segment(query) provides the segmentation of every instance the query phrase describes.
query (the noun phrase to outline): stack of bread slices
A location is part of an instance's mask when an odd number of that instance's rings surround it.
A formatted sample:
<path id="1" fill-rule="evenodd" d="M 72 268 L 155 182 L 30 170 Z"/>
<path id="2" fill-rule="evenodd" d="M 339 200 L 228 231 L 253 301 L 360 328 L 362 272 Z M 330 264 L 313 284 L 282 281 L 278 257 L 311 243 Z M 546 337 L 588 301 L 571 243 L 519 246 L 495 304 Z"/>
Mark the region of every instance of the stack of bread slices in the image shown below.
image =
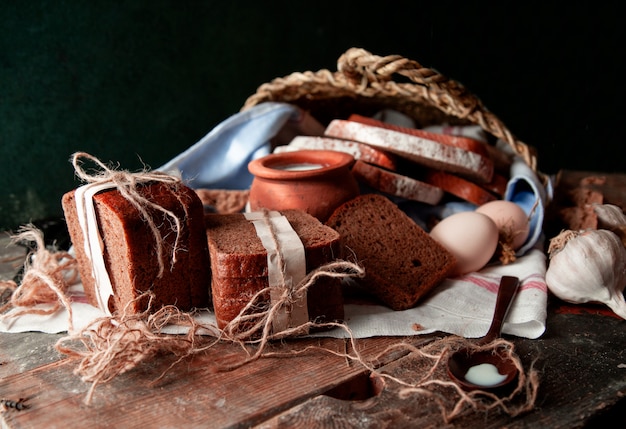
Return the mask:
<path id="1" fill-rule="evenodd" d="M 493 146 L 485 142 L 464 136 L 439 133 L 403 126 L 395 125 L 369 117 L 354 114 L 346 119 L 336 119 L 331 121 L 326 128 L 323 136 L 297 136 L 289 144 L 275 148 L 274 152 L 280 152 L 309 149 L 335 150 L 350 153 L 356 160 L 352 170 L 358 181 L 365 187 L 392 196 L 434 205 L 440 204 L 444 199 L 457 199 L 477 205 L 502 198 L 506 188 L 511 160 L 500 153 L 496 156 Z"/>

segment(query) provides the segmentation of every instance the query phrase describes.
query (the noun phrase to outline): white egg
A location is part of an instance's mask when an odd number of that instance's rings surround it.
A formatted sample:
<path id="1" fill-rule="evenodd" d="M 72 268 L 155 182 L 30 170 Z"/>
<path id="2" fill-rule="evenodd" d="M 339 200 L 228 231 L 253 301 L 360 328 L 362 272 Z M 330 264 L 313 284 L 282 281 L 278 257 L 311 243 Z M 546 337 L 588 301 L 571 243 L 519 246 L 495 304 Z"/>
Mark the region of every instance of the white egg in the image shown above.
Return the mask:
<path id="1" fill-rule="evenodd" d="M 496 200 L 484 204 L 478 207 L 475 211 L 483 214 L 491 218 L 496 224 L 506 242 L 515 250 L 519 249 L 525 242 L 530 232 L 530 226 L 528 216 L 520 206 L 513 202 L 505 200 Z"/>
<path id="2" fill-rule="evenodd" d="M 457 261 L 453 275 L 460 275 L 479 270 L 487 264 L 494 254 L 498 243 L 498 228 L 491 218 L 483 214 L 472 211 L 466 211 L 453 214 L 445 218 L 435 225 L 430 232 L 431 237 L 437 241 L 454 255 Z"/>

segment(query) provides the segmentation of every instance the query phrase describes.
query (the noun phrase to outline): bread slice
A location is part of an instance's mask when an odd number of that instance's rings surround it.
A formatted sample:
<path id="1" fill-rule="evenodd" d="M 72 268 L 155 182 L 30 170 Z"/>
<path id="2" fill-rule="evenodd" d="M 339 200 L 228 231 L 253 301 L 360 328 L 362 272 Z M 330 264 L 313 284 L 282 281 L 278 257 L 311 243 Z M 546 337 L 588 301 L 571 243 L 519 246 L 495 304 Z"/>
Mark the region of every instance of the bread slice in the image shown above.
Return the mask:
<path id="1" fill-rule="evenodd" d="M 463 200 L 479 206 L 488 202 L 498 199 L 493 193 L 478 185 L 465 179 L 445 172 L 432 170 L 425 175 L 425 182 L 433 186 L 435 186 Z"/>
<path id="2" fill-rule="evenodd" d="M 357 160 L 353 166 L 352 173 L 357 180 L 375 190 L 391 195 L 432 205 L 438 204 L 444 196 L 444 191 L 435 185 L 424 182 L 416 179 L 383 169 L 379 167 Z"/>
<path id="3" fill-rule="evenodd" d="M 351 114 L 348 120 L 368 125 L 376 126 L 396 131 L 405 133 L 430 140 L 476 153 L 486 158 L 491 158 L 486 144 L 478 140 L 462 136 L 437 133 L 420 129 L 405 127 L 388 123 L 372 118 L 356 114 Z"/>
<path id="4" fill-rule="evenodd" d="M 204 215 L 202 203 L 194 191 L 183 185 L 156 182 L 139 187 L 139 192 L 148 199 L 175 214 L 183 222 L 179 238 L 180 250 L 176 252 L 176 262 L 172 263 L 172 250 L 176 235 L 171 226 L 171 221 L 160 212 L 151 209 L 150 213 L 164 238 L 164 270 L 162 276 L 158 278 L 159 268 L 156 257 L 155 239 L 146 222 L 135 207 L 116 190 L 103 191 L 94 195 L 95 210 L 104 246 L 103 256 L 111 282 L 114 295 L 109 302 L 110 313 L 125 311 L 129 314 L 135 314 L 147 310 L 147 300 L 137 299 L 143 292 L 152 291 L 155 297 L 150 310 L 155 311 L 165 305 L 175 305 L 183 311 L 210 306 L 210 270 L 209 255 L 204 230 Z M 97 291 L 92 269 L 93 263 L 86 253 L 84 245 L 84 234 L 79 222 L 75 198 L 76 190 L 72 190 L 61 198 L 66 221 L 75 252 L 81 278 L 88 301 L 98 308 Z"/>
<path id="5" fill-rule="evenodd" d="M 497 198 L 502 199 L 505 195 L 508 184 L 509 179 L 508 178 L 509 175 L 504 175 L 496 171 L 493 176 L 492 179 L 489 183 L 481 184 L 481 186 L 494 194 Z"/>
<path id="6" fill-rule="evenodd" d="M 276 153 L 299 150 L 333 150 L 343 152 L 350 154 L 356 159 L 391 170 L 395 170 L 397 166 L 396 156 L 388 152 L 359 142 L 329 137 L 317 136 L 296 136 L 289 144 L 282 146 L 278 146 L 273 150 Z"/>
<path id="7" fill-rule="evenodd" d="M 435 169 L 458 174 L 480 183 L 486 183 L 492 180 L 494 166 L 490 159 L 482 155 L 457 147 L 403 132 L 378 126 L 369 125 L 347 120 L 336 119 L 329 122 L 324 135 L 356 141 L 386 150 L 421 165 Z"/>
<path id="8" fill-rule="evenodd" d="M 363 194 L 336 209 L 326 224 L 341 234 L 347 247 L 353 253 L 355 260 L 365 268 L 365 277 L 358 280 L 363 287 L 382 302 L 394 310 L 404 310 L 414 306 L 452 271 L 456 263 L 454 256 L 427 233 L 386 197 L 376 194 Z"/>
<path id="9" fill-rule="evenodd" d="M 241 214 L 209 214 L 205 215 L 206 233 L 211 259 L 213 304 L 218 327 L 223 328 L 241 312 L 254 295 L 268 287 L 268 273 L 267 252 L 257 235 L 254 225 Z M 343 244 L 339 234 L 302 210 L 286 210 L 281 212 L 287 219 L 305 247 L 306 267 L 307 273 L 318 267 L 331 262 L 343 256 Z M 341 320 L 344 316 L 343 299 L 340 280 L 328 277 L 322 277 L 308 290 L 307 303 L 310 320 L 325 321 Z M 269 304 L 269 294 L 265 300 Z"/>

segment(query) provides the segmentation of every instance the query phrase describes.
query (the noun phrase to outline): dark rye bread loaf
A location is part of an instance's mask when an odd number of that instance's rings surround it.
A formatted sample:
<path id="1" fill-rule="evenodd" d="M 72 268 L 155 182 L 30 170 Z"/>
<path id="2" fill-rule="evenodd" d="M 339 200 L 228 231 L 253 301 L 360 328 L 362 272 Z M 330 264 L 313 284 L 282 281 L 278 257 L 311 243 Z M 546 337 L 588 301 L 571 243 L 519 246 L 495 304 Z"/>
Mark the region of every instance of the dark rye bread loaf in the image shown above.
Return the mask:
<path id="1" fill-rule="evenodd" d="M 136 300 L 140 294 L 149 290 L 155 294 L 151 309 L 155 311 L 163 306 L 173 304 L 183 311 L 210 306 L 210 265 L 203 220 L 203 206 L 195 192 L 182 184 L 153 183 L 139 187 L 139 192 L 151 201 L 172 212 L 181 220 L 180 249 L 176 254 L 177 261 L 172 265 L 172 250 L 176 234 L 170 221 L 160 212 L 153 209 L 149 211 L 165 240 L 165 268 L 162 276 L 158 278 L 158 266 L 155 240 L 146 222 L 135 207 L 116 190 L 102 191 L 94 196 L 95 209 L 104 245 L 104 259 L 112 284 L 114 296 L 109 302 L 110 312 L 123 311 L 130 302 L 136 301 L 127 307 L 126 312 L 134 314 L 144 311 L 147 307 L 147 300 Z M 92 305 L 97 306 L 96 287 L 92 272 L 92 262 L 85 253 L 83 232 L 79 223 L 75 199 L 75 189 L 62 196 L 62 204 L 69 232 L 75 251 L 81 278 L 87 298 Z"/>
<path id="2" fill-rule="evenodd" d="M 434 240 L 398 207 L 386 197 L 376 194 L 363 194 L 336 209 L 326 224 L 340 233 L 344 240 L 347 251 L 352 252 L 357 263 L 365 267 L 365 277 L 358 280 L 367 291 L 394 310 L 404 310 L 414 306 L 449 274 L 456 264 L 454 256 Z"/>
<path id="3" fill-rule="evenodd" d="M 203 204 L 206 212 L 225 214 L 230 213 L 239 213 L 243 212 L 248 201 L 249 197 L 249 189 L 240 190 L 222 189 L 214 189 L 200 188 L 195 190 Z"/>
<path id="4" fill-rule="evenodd" d="M 209 214 L 205 215 L 206 232 L 211 259 L 213 304 L 218 327 L 223 328 L 236 317 L 255 294 L 268 287 L 268 273 L 267 252 L 257 234 L 254 226 L 242 213 L 234 214 Z M 304 245 L 306 261 L 306 272 L 343 257 L 343 246 L 340 235 L 306 212 L 299 210 L 285 210 L 280 213 L 285 216 Z M 322 322 L 342 320 L 344 316 L 343 299 L 340 280 L 328 277 L 321 277 L 308 291 L 307 300 L 309 319 Z M 269 303 L 269 295 L 264 298 L 265 303 Z"/>

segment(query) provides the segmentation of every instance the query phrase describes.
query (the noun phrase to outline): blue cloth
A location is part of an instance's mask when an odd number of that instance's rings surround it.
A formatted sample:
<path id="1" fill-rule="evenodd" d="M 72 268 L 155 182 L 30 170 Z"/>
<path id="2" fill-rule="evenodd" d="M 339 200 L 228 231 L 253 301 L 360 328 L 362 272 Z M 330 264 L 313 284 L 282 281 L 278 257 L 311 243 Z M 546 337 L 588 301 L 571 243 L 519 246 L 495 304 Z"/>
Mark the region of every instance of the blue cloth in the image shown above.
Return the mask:
<path id="1" fill-rule="evenodd" d="M 527 164 L 519 157 L 515 157 L 514 161 L 511 167 L 510 176 L 504 196 L 504 199 L 514 202 L 521 206 L 529 217 L 530 221 L 530 229 L 529 236 L 526 241 L 517 252 L 518 255 L 523 255 L 536 244 L 538 240 L 542 237 L 545 208 L 551 197 L 552 191 L 551 181 L 545 188 L 537 176 Z"/>
<path id="2" fill-rule="evenodd" d="M 190 187 L 194 189 L 204 188 L 215 189 L 246 189 L 250 187 L 253 178 L 247 167 L 249 162 L 270 153 L 272 139 L 289 119 L 301 114 L 296 106 L 284 103 L 267 102 L 258 105 L 248 110 L 232 115 L 213 129 L 198 142 L 156 170 L 178 176 Z"/>

